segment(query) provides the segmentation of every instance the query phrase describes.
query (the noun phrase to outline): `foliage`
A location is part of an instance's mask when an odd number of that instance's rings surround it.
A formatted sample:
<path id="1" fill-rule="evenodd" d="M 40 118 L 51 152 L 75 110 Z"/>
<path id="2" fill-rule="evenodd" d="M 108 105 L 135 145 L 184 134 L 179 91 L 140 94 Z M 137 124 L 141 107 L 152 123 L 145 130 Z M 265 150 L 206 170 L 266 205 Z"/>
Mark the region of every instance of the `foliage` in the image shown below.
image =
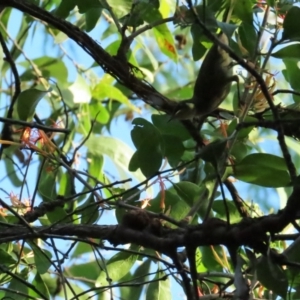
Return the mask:
<path id="1" fill-rule="evenodd" d="M 191 300 L 207 295 L 241 299 L 259 298 L 286 299 L 299 299 L 299 233 L 300 192 L 298 172 L 300 167 L 299 128 L 300 113 L 299 104 L 300 14 L 299 1 L 221 1 L 207 0 L 195 8 L 190 1 L 181 7 L 177 1 L 80 0 L 1 0 L 0 24 L 1 62 L 1 195 L 0 298 L 35 299 L 51 299 L 57 296 L 64 299 L 178 299 L 179 292 Z M 174 116 L 178 103 L 192 98 L 199 68 L 206 52 L 214 44 L 228 52 L 234 62 L 233 70 L 239 79 L 219 108 L 208 116 L 203 126 L 197 117 L 191 120 L 179 121 Z M 221 43 L 216 34 L 221 30 L 231 37 L 229 47 Z"/>

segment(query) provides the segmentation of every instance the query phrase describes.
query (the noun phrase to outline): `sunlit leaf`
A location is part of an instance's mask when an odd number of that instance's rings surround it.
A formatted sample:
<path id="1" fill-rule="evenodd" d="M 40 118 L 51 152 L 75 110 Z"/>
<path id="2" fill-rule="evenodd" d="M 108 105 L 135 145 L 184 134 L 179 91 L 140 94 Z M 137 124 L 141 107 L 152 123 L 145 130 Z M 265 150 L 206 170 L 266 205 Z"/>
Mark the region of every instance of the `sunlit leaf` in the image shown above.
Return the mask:
<path id="1" fill-rule="evenodd" d="M 132 105 L 126 96 L 117 88 L 110 83 L 106 83 L 105 81 L 100 81 L 100 83 L 93 89 L 92 94 L 94 98 L 100 101 L 108 99 L 119 101 L 119 102 L 128 106 L 132 109 L 137 112 L 141 112 L 140 111 L 136 106 Z"/>
<path id="2" fill-rule="evenodd" d="M 132 5 L 132 1 L 130 0 L 108 0 L 102 2 L 107 2 L 110 7 L 111 7 L 118 18 L 120 18 L 129 13 L 131 9 Z"/>
<path id="3" fill-rule="evenodd" d="M 78 75 L 77 76 L 76 81 L 69 87 L 69 91 L 73 94 L 73 99 L 74 103 L 87 103 L 90 101 L 92 94 L 89 86 L 82 76 Z"/>
<path id="4" fill-rule="evenodd" d="M 158 26 L 153 29 L 156 40 L 159 47 L 164 54 L 174 60 L 177 60 L 177 53 L 173 37 L 169 30 L 165 24 L 161 24 L 163 25 Z"/>
<path id="5" fill-rule="evenodd" d="M 164 54 L 170 58 L 175 61 L 177 61 L 177 52 L 175 46 L 175 42 L 173 36 L 165 23 L 162 24 L 153 28 L 153 31 L 157 44 L 162 52 Z M 148 23 L 151 23 L 158 20 L 162 19 L 162 16 L 158 9 L 153 6 L 149 6 L 147 13 L 143 16 Z"/>
<path id="6" fill-rule="evenodd" d="M 68 76 L 68 70 L 65 64 L 62 60 L 55 58 L 57 57 L 44 56 L 33 60 L 33 63 L 37 66 L 38 70 L 42 73 L 42 75 L 45 79 L 54 78 L 58 80 L 62 83 L 63 83 L 67 82 Z M 25 61 L 20 63 L 26 70 L 21 76 L 20 78 L 23 80 L 36 80 L 36 74 L 32 72 L 31 66 L 29 62 Z M 65 35 L 62 36 L 66 37 Z"/>
<path id="7" fill-rule="evenodd" d="M 129 162 L 134 152 L 130 147 L 120 140 L 112 137 L 102 136 L 96 137 L 98 136 L 91 135 L 91 136 L 85 145 L 88 147 L 90 152 L 94 155 L 105 155 L 109 157 L 116 165 L 126 172 L 128 169 Z M 145 177 L 141 174 L 142 173 L 138 171 L 133 174 L 137 179 L 142 181 Z"/>

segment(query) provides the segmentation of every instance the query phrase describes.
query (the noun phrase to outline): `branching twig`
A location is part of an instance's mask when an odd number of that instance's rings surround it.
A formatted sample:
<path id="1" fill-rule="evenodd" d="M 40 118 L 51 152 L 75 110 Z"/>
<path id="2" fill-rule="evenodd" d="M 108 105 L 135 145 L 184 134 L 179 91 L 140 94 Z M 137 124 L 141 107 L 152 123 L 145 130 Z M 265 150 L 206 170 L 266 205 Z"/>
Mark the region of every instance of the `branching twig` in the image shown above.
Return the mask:
<path id="1" fill-rule="evenodd" d="M 47 133 L 50 132 L 55 132 L 69 134 L 70 132 L 70 130 L 65 128 L 61 128 L 51 127 L 36 123 L 37 122 L 28 122 L 15 119 L 7 118 L 0 117 L 0 122 L 11 125 L 18 125 L 31 128 L 36 128 L 42 130 Z"/>

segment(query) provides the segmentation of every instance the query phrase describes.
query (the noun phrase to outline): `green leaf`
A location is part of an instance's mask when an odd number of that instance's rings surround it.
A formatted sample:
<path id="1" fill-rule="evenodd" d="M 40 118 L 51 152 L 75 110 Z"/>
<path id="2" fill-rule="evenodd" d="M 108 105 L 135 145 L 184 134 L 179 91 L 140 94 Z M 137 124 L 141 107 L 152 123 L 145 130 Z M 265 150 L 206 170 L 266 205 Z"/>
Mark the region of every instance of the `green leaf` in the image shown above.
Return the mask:
<path id="1" fill-rule="evenodd" d="M 91 245 L 87 243 L 83 242 L 78 242 L 75 247 L 75 248 L 72 253 L 71 258 L 77 258 L 83 255 L 83 254 L 90 253 L 92 250 L 93 249 Z"/>
<path id="2" fill-rule="evenodd" d="M 61 84 L 66 83 L 68 79 L 68 70 L 66 66 L 62 60 L 55 57 L 44 56 L 33 60 L 32 62 L 35 64 L 42 73 L 43 78 L 48 78 L 53 77 L 57 79 Z M 32 71 L 30 63 L 27 61 L 25 61 L 21 63 L 18 63 L 26 69 L 26 71 L 20 76 L 21 80 L 36 80 L 36 76 Z"/>
<path id="3" fill-rule="evenodd" d="M 151 140 L 145 139 L 137 151 L 138 163 L 139 167 L 146 178 L 154 175 L 157 171 L 158 172 L 162 164 L 163 157 L 160 144 L 159 145 L 158 140 Z"/>
<path id="4" fill-rule="evenodd" d="M 96 123 L 94 123 L 94 132 L 101 132 L 102 126 L 102 124 L 107 124 L 114 115 L 111 116 L 111 112 L 108 111 L 106 107 L 102 105 L 102 103 L 96 100 L 92 99 L 92 100 L 89 104 L 89 108 L 91 119 L 96 119 Z"/>
<path id="5" fill-rule="evenodd" d="M 98 99 L 96 100 L 102 101 L 108 99 L 119 101 L 121 103 L 131 108 L 134 112 L 139 112 L 139 110 L 136 106 L 132 105 L 127 96 L 124 95 L 117 87 L 113 86 L 111 81 L 109 78 L 105 77 L 93 88 L 92 94 L 93 98 Z"/>
<path id="6" fill-rule="evenodd" d="M 73 178 L 71 174 L 66 172 L 60 176 L 59 183 L 59 189 L 58 194 L 66 197 L 70 196 L 74 194 L 74 187 Z"/>
<path id="7" fill-rule="evenodd" d="M 12 278 L 8 286 L 8 291 L 6 291 L 4 299 L 13 299 L 24 300 L 28 300 L 28 296 L 27 298 L 28 292 L 28 286 L 27 286 L 17 278 Z M 20 274 L 16 274 L 14 275 L 19 275 L 20 277 Z M 21 279 L 28 280 L 24 278 L 23 278 Z"/>
<path id="8" fill-rule="evenodd" d="M 203 35 L 201 31 L 199 31 L 199 27 L 198 24 L 193 24 L 191 27 L 191 32 L 193 39 L 192 51 L 193 59 L 194 61 L 198 61 L 199 59 L 203 57 L 207 50 L 207 48 L 203 46 L 204 45 L 200 42 L 203 40 Z"/>
<path id="9" fill-rule="evenodd" d="M 219 271 L 221 272 L 223 271 L 223 267 L 217 260 L 211 248 L 211 246 L 202 246 L 200 248 L 202 255 L 202 261 L 205 268 L 209 270 Z M 218 255 L 220 257 L 224 256 L 223 255 L 222 248 L 221 246 L 212 246 L 214 250 Z"/>
<path id="10" fill-rule="evenodd" d="M 225 140 L 217 140 L 209 144 L 202 149 L 201 150 L 199 153 L 199 158 L 203 159 L 204 161 L 212 163 L 216 168 L 217 165 L 219 160 L 221 159 L 225 152 L 225 150 L 227 146 L 227 140 L 223 139 Z"/>
<path id="11" fill-rule="evenodd" d="M 154 27 L 153 30 L 154 36 L 159 47 L 163 54 L 170 58 L 174 61 L 176 62 L 177 60 L 177 53 L 173 36 L 170 31 L 168 27 L 164 22 L 163 24 Z M 144 20 L 145 20 L 149 23 L 151 23 L 162 19 L 163 18 L 159 10 L 155 7 L 151 5 L 150 7 L 150 4 L 147 11 L 143 16 Z"/>
<path id="12" fill-rule="evenodd" d="M 151 204 L 151 208 L 150 210 L 157 213 L 161 212 L 163 208 L 162 206 L 163 202 L 165 206 L 165 210 L 169 210 L 169 216 L 177 220 L 181 220 L 186 217 L 190 209 L 190 207 L 186 202 L 182 201 L 175 191 L 171 188 L 171 189 L 163 191 L 160 191 L 154 199 L 152 199 Z"/>
<path id="13" fill-rule="evenodd" d="M 252 11 L 254 3 L 252 0 L 244 0 L 242 1 L 236 1 L 234 4 L 233 15 L 237 16 L 239 19 L 246 23 L 252 24 L 253 20 L 253 11 Z"/>
<path id="14" fill-rule="evenodd" d="M 97 201 L 95 201 L 94 196 L 95 195 L 91 194 L 90 195 L 86 201 L 80 206 L 77 209 L 81 215 L 81 224 L 92 224 L 96 222 L 99 218 L 100 214 L 98 207 Z"/>
<path id="15" fill-rule="evenodd" d="M 107 2 L 107 3 L 113 10 L 114 14 L 116 14 L 117 18 L 121 18 L 130 13 L 131 12 L 132 2 L 131 0 L 109 0 L 105 1 L 101 1 L 103 2 Z"/>
<path id="16" fill-rule="evenodd" d="M 76 0 L 79 11 L 82 14 L 86 12 L 91 9 L 95 9 L 104 7 L 103 6 L 101 2 L 102 1 L 96 0 L 89 0 L 81 1 Z M 65 0 L 67 1 L 69 0 Z"/>
<path id="17" fill-rule="evenodd" d="M 163 135 L 162 137 L 164 141 L 165 149 L 165 156 L 166 156 L 169 163 L 172 167 L 176 167 L 181 160 L 181 158 L 185 150 L 185 148 L 182 142 L 178 137 L 171 135 Z"/>
<path id="18" fill-rule="evenodd" d="M 258 263 L 257 264 L 256 269 L 257 279 L 261 282 L 263 286 L 279 295 L 284 299 L 286 299 L 287 292 L 288 288 L 288 281 L 285 273 L 281 266 L 278 264 L 273 263 L 271 259 L 269 257 L 261 256 Z"/>
<path id="19" fill-rule="evenodd" d="M 78 133 L 84 134 L 82 135 L 87 136 L 91 129 L 92 123 L 90 111 L 90 103 L 81 103 L 78 108 L 79 113 L 82 117 L 80 119 L 80 123 L 79 121 L 77 126 Z"/>
<path id="20" fill-rule="evenodd" d="M 100 17 L 102 12 L 102 8 L 94 8 L 92 9 L 87 11 L 85 15 L 86 21 L 86 31 L 89 32 L 95 27 Z"/>
<path id="21" fill-rule="evenodd" d="M 236 24 L 230 24 L 225 22 L 221 22 L 217 21 L 218 26 L 222 29 L 220 30 L 225 33 L 227 37 L 231 37 L 235 31 L 238 27 Z"/>
<path id="22" fill-rule="evenodd" d="M 206 272 L 207 270 L 208 269 L 204 266 L 203 261 L 202 254 L 199 247 L 196 250 L 195 256 L 196 260 L 196 266 L 197 272 Z"/>
<path id="23" fill-rule="evenodd" d="M 279 187 L 288 186 L 290 182 L 290 179 L 284 159 L 280 157 L 274 155 L 262 153 L 255 153 L 249 155 L 244 158 L 241 162 L 234 166 L 234 176 L 238 179 L 250 183 L 255 184 L 266 187 Z"/>
<path id="24" fill-rule="evenodd" d="M 290 244 L 288 248 L 284 251 L 283 256 L 284 254 L 287 259 L 287 260 L 295 263 L 300 263 L 299 250 L 300 252 L 300 238 L 298 237 L 294 242 Z M 299 268 L 295 267 L 292 267 L 289 269 L 292 277 L 294 278 L 298 275 L 300 271 Z"/>
<path id="25" fill-rule="evenodd" d="M 128 190 L 123 194 L 123 201 L 128 204 L 132 205 L 136 205 L 138 200 L 140 199 L 141 191 L 137 188 L 133 188 Z M 124 208 L 117 206 L 115 210 L 115 214 L 118 224 L 119 224 L 122 222 L 124 214 L 126 214 L 126 212 L 124 209 Z"/>
<path id="26" fill-rule="evenodd" d="M 4 161 L 5 169 L 6 174 L 9 174 L 9 179 L 12 184 L 16 187 L 20 187 L 23 183 L 23 182 L 18 176 L 14 165 L 11 159 L 4 158 L 6 159 L 2 160 Z M 14 147 L 15 149 L 16 147 L 14 146 L 12 146 L 6 149 L 10 149 L 12 152 Z"/>
<path id="27" fill-rule="evenodd" d="M 238 33 L 239 31 L 239 36 L 243 47 L 248 51 L 250 57 L 251 57 L 255 54 L 256 50 L 257 38 L 257 34 L 255 29 L 252 23 L 244 22 L 239 26 Z"/>
<path id="28" fill-rule="evenodd" d="M 145 119 L 140 118 L 136 118 L 131 124 L 135 125 L 131 132 L 131 137 L 133 142 L 137 149 L 130 163 L 130 170 L 134 170 L 138 166 L 146 177 L 154 175 L 159 169 L 162 163 L 164 152 L 164 142 L 160 133 L 158 129 Z"/>
<path id="29" fill-rule="evenodd" d="M 73 222 L 72 217 L 68 216 L 67 215 L 67 214 L 63 207 L 57 207 L 52 211 L 48 211 L 46 215 L 47 215 L 48 220 L 47 224 L 46 222 L 42 225 L 49 225 L 58 222 L 67 223 L 71 223 Z M 40 221 L 42 220 L 40 219 L 39 219 Z"/>
<path id="30" fill-rule="evenodd" d="M 300 15 L 300 8 L 297 6 L 292 6 L 291 8 L 286 15 L 284 19 L 283 26 L 283 31 L 282 38 L 285 39 L 299 39 L 300 37 L 300 21 L 299 23 Z"/>
<path id="31" fill-rule="evenodd" d="M 75 264 L 71 265 L 68 269 L 69 274 L 72 276 L 79 278 L 84 274 L 84 275 L 85 281 L 84 279 L 85 284 L 91 287 L 95 287 L 95 281 L 99 275 L 100 269 L 97 261 L 93 260 L 79 264 Z M 90 280 L 85 280 L 88 279 Z"/>
<path id="32" fill-rule="evenodd" d="M 21 25 L 19 26 L 21 27 L 16 28 L 16 24 L 14 24 L 14 29 L 17 33 L 15 37 L 15 41 L 18 41 L 18 43 L 13 43 L 13 45 L 10 50 L 12 61 L 16 62 L 19 56 L 23 53 L 23 49 L 24 45 L 27 40 L 28 35 L 30 31 L 27 29 L 29 29 L 31 25 L 32 19 L 29 19 L 26 15 L 22 15 L 20 23 L 16 23 Z M 7 21 L 7 23 L 11 19 L 11 17 L 7 9 L 3 15 L 3 11 L 2 10 L 1 17 L 1 22 L 3 19 L 3 22 Z M 5 74 L 7 70 L 11 70 L 11 66 L 8 62 L 4 62 L 2 70 L 2 74 Z M 3 29 L 0 30 L 3 31 Z"/>
<path id="33" fill-rule="evenodd" d="M 29 242 L 28 240 L 28 242 L 30 246 L 33 251 L 34 255 L 34 260 L 37 271 L 41 274 L 43 274 L 47 272 L 51 265 L 51 260 L 52 256 L 50 252 L 46 250 L 42 249 L 32 242 Z"/>
<path id="34" fill-rule="evenodd" d="M 127 252 L 119 252 L 110 259 L 109 260 L 106 265 L 106 273 L 105 271 L 101 271 L 99 276 L 97 279 L 95 284 L 99 286 L 105 286 L 105 285 L 113 283 L 118 282 L 128 273 L 134 264 L 137 258 L 137 255 L 133 255 Z M 108 278 L 113 282 L 108 282 Z"/>
<path id="35" fill-rule="evenodd" d="M 195 202 L 199 199 L 199 195 L 201 194 L 202 188 L 201 188 L 197 185 L 191 182 L 186 181 L 182 181 L 175 184 L 173 184 L 173 187 L 176 191 L 179 197 L 180 196 L 191 208 Z"/>
<path id="36" fill-rule="evenodd" d="M 282 157 L 279 157 L 274 155 L 263 153 L 254 153 L 249 155 L 242 160 L 241 164 L 250 165 L 252 164 L 263 168 L 267 168 L 270 167 L 275 170 L 279 170 L 286 171 L 287 167 L 285 161 Z"/>
<path id="37" fill-rule="evenodd" d="M 62 0 L 59 4 L 54 13 L 57 16 L 64 19 L 69 15 L 70 11 L 74 9 L 77 3 L 77 0 Z"/>
<path id="38" fill-rule="evenodd" d="M 247 139 L 245 142 L 237 140 L 234 144 L 232 149 L 231 150 L 231 154 L 234 158 L 236 163 L 238 163 L 248 154 L 251 149 L 252 148 L 245 143 L 247 143 Z"/>
<path id="39" fill-rule="evenodd" d="M 154 278 L 154 281 L 150 283 L 147 289 L 146 294 L 146 300 L 154 300 L 152 299 L 159 300 L 171 300 L 170 285 L 170 281 L 166 274 L 158 268 L 158 269 Z"/>
<path id="40" fill-rule="evenodd" d="M 87 157 L 89 157 L 88 168 L 88 173 L 92 176 L 96 178 L 99 178 L 100 175 L 102 175 L 102 171 L 104 160 L 102 155 L 93 154 L 90 152 L 89 151 Z M 94 182 L 94 180 L 91 180 L 89 177 L 89 182 Z"/>
<path id="41" fill-rule="evenodd" d="M 50 295 L 48 288 L 45 283 L 40 274 L 37 272 L 33 280 L 32 284 L 38 289 L 43 296 L 44 294 L 45 299 L 49 299 L 51 298 Z M 34 291 L 35 290 L 29 289 L 29 296 L 33 297 L 37 299 L 41 296 Z"/>
<path id="42" fill-rule="evenodd" d="M 239 140 L 243 140 L 248 137 L 251 131 L 252 131 L 255 126 L 248 126 L 250 127 L 243 128 L 238 131 L 237 135 L 237 139 Z M 236 129 L 237 125 L 238 125 L 238 121 L 237 119 L 233 119 L 230 123 L 227 129 L 227 136 L 231 136 Z M 248 116 L 247 116 L 244 122 L 251 122 L 256 121 L 256 119 L 252 117 Z"/>
<path id="43" fill-rule="evenodd" d="M 153 114 L 151 118 L 152 121 L 155 127 L 157 127 L 162 134 L 171 135 L 175 136 L 176 137 L 183 141 L 184 141 L 190 138 L 190 134 L 182 124 L 182 123 L 177 120 L 170 120 L 170 116 L 166 114 L 164 115 Z"/>
<path id="44" fill-rule="evenodd" d="M 163 54 L 170 58 L 174 61 L 177 62 L 177 58 L 178 59 L 173 36 L 168 28 L 166 24 L 163 24 L 153 28 L 154 35 L 156 39 L 158 45 Z"/>
<path id="45" fill-rule="evenodd" d="M 170 99 L 183 100 L 189 99 L 192 98 L 193 94 L 193 90 L 194 86 L 190 83 L 189 82 L 186 86 L 182 86 L 180 89 L 172 90 L 170 89 L 164 93 L 164 97 L 165 96 Z M 154 116 L 168 116 L 169 118 L 169 122 L 176 120 L 176 119 L 171 120 L 171 119 L 170 115 L 151 115 Z M 186 68 L 186 65 L 183 66 Z"/>
<path id="46" fill-rule="evenodd" d="M 134 172 L 136 172 L 140 167 L 138 152 L 137 150 L 132 156 L 128 167 L 129 171 Z"/>
<path id="47" fill-rule="evenodd" d="M 123 194 L 123 198 L 126 203 L 131 204 L 132 204 L 140 199 L 141 194 L 141 190 L 138 190 L 140 189 L 134 187 L 128 190 Z"/>
<path id="48" fill-rule="evenodd" d="M 56 180 L 57 172 L 50 172 L 43 170 L 38 188 L 38 191 L 43 199 L 43 201 L 49 202 L 50 201 L 56 199 L 56 195 L 57 196 L 55 185 L 56 187 Z"/>
<path id="49" fill-rule="evenodd" d="M 2 249 L 0 249 L 0 259 L 2 263 L 2 264 L 7 265 L 14 265 L 16 262 L 16 260 L 8 253 Z"/>
<path id="50" fill-rule="evenodd" d="M 35 112 L 36 107 L 41 99 L 49 92 L 51 91 L 50 89 L 46 91 L 42 91 L 37 89 L 31 89 L 23 91 L 19 94 L 19 95 L 16 102 L 17 111 L 19 119 L 25 121 L 32 121 L 33 116 Z"/>
<path id="51" fill-rule="evenodd" d="M 214 200 L 212 209 L 217 213 L 216 218 L 220 218 L 226 221 L 227 221 L 227 216 L 226 214 L 224 200 Z M 233 202 L 231 201 L 226 200 L 226 204 L 229 212 L 230 219 L 230 223 L 236 223 L 241 220 L 241 219 L 240 215 Z"/>
<path id="52" fill-rule="evenodd" d="M 298 61 L 300 58 L 300 44 L 298 43 L 296 44 L 290 45 L 282 48 L 276 52 L 271 54 L 273 56 L 277 58 L 284 59 L 290 59 L 290 60 L 294 59 Z"/>
<path id="53" fill-rule="evenodd" d="M 122 178 L 124 177 L 124 173 L 122 171 L 128 172 L 128 166 L 131 158 L 133 154 L 133 150 L 126 144 L 120 140 L 112 137 L 104 136 L 95 136 L 93 133 L 85 144 L 88 149 L 90 154 L 98 156 L 104 155 L 108 156 L 116 166 Z M 145 178 L 139 171 L 133 174 L 138 180 L 143 181 Z"/>
<path id="54" fill-rule="evenodd" d="M 283 63 L 285 64 L 286 68 L 286 69 L 282 71 L 282 75 L 283 74 L 285 79 L 295 91 L 299 92 L 299 81 L 298 79 L 300 75 L 300 68 L 296 62 L 295 64 L 295 60 L 291 59 L 283 59 Z M 300 100 L 300 96 L 298 95 L 293 95 L 293 98 L 295 102 L 299 102 Z"/>
<path id="55" fill-rule="evenodd" d="M 132 121 L 132 125 L 134 125 L 134 127 L 132 131 L 131 132 L 131 137 L 132 141 L 137 149 L 139 149 L 144 141 L 145 140 L 160 137 L 160 133 L 155 126 L 145 119 L 141 118 L 136 118 Z"/>
<path id="56" fill-rule="evenodd" d="M 122 289 L 120 289 L 121 297 L 119 298 L 124 299 L 137 300 L 141 299 L 141 295 L 144 288 L 144 287 L 143 283 L 148 280 L 149 276 L 149 272 L 151 261 L 150 259 L 146 259 L 146 260 L 141 262 L 141 263 L 136 269 L 133 273 L 132 275 L 128 276 L 128 280 L 133 280 L 131 279 L 137 278 L 137 282 L 142 283 L 138 286 L 133 287 L 135 288 L 129 287 L 122 287 Z"/>

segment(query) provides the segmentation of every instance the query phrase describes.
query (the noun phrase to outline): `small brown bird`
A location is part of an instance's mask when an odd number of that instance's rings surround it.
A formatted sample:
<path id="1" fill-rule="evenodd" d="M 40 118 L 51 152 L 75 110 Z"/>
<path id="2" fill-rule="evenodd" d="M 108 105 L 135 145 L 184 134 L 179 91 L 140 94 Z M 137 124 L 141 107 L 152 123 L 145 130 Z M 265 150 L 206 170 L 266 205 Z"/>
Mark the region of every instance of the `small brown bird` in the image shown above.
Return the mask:
<path id="1" fill-rule="evenodd" d="M 214 44 L 208 52 L 202 64 L 195 84 L 193 97 L 191 99 L 180 102 L 176 110 L 174 117 L 181 120 L 190 119 L 197 116 L 201 118 L 205 117 L 217 108 L 227 96 L 230 90 L 231 84 L 232 81 L 236 80 L 236 76 L 233 76 L 232 65 L 232 60 L 228 53 L 216 44 Z M 221 33 L 218 38 L 224 44 L 228 45 L 228 37 L 223 33 Z"/>

